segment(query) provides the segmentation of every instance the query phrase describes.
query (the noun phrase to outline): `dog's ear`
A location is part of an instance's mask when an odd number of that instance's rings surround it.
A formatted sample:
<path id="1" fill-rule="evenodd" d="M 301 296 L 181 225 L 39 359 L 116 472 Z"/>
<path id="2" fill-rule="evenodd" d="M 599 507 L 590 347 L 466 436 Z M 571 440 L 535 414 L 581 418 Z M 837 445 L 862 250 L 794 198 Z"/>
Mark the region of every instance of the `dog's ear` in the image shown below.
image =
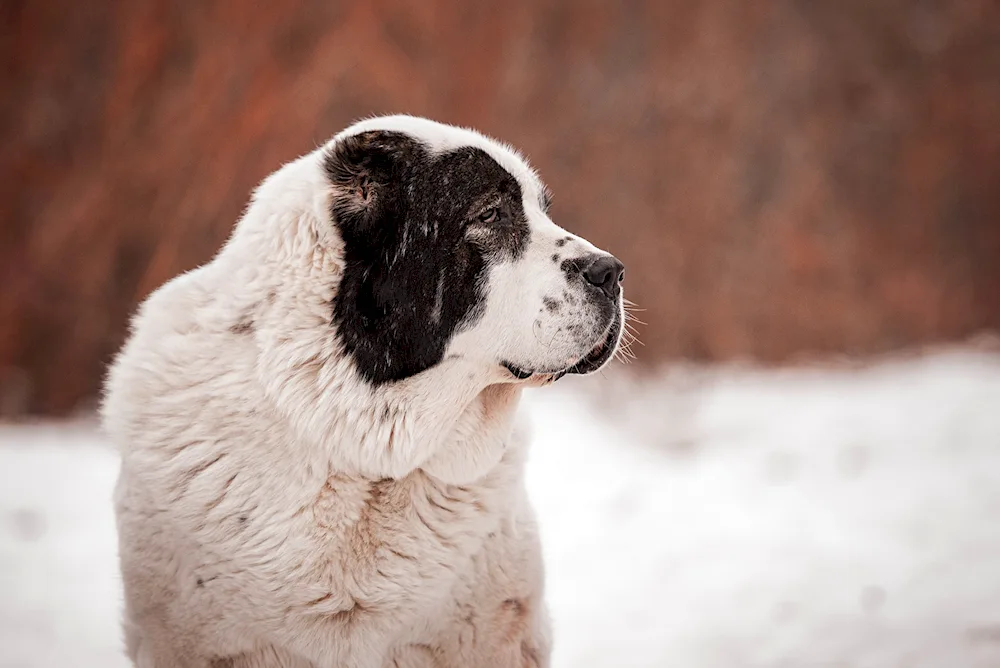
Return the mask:
<path id="1" fill-rule="evenodd" d="M 364 234 L 372 231 L 373 225 L 392 209 L 419 153 L 419 144 L 409 135 L 399 132 L 376 130 L 348 136 L 336 141 L 325 156 L 324 169 L 334 188 L 331 207 L 334 219 L 343 232 L 350 234 Z"/>

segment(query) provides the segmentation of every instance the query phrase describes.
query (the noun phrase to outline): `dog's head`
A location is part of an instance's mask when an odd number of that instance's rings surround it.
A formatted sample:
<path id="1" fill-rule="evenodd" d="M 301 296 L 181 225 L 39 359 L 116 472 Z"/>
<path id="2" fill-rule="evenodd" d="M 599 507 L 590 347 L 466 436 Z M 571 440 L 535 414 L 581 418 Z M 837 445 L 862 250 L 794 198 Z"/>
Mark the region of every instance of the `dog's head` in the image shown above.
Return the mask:
<path id="1" fill-rule="evenodd" d="M 548 215 L 549 195 L 535 172 L 513 151 L 476 133 L 408 116 L 365 120 L 338 136 L 326 149 L 322 163 L 331 186 L 330 216 L 343 241 L 344 267 L 332 314 L 338 335 L 360 374 L 374 385 L 407 379 L 453 356 L 504 369 L 515 381 L 539 374 L 553 376 L 597 371 L 612 358 L 623 332 L 622 262 L 554 224 Z"/>
<path id="2" fill-rule="evenodd" d="M 600 369 L 616 354 L 623 333 L 622 263 L 553 223 L 548 216 L 548 195 L 537 175 L 513 150 L 474 132 L 407 116 L 367 119 L 345 130 L 320 149 L 280 169 L 261 185 L 229 243 L 209 269 L 213 293 L 228 292 L 224 300 L 247 344 L 230 343 L 252 355 L 257 379 L 269 400 L 304 438 L 322 440 L 339 458 L 340 466 L 374 475 L 399 476 L 420 466 L 450 480 L 466 480 L 485 471 L 504 451 L 519 387 L 547 383 L 567 373 L 586 374 Z"/>

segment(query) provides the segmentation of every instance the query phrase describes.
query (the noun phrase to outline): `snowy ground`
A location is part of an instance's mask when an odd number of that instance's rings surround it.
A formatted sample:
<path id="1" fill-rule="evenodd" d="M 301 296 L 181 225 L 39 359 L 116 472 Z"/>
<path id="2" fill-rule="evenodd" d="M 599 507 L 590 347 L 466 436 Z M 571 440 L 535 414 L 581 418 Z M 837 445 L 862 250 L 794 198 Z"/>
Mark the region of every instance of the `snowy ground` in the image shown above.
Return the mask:
<path id="1" fill-rule="evenodd" d="M 549 576 L 549 597 L 556 630 L 555 665 L 579 667 L 762 668 L 972 668 L 1000 665 L 1000 357 L 976 353 L 947 353 L 855 371 L 677 371 L 637 389 L 610 381 L 588 381 L 532 392 L 526 403 L 537 435 L 528 477 L 542 525 Z M 89 426 L 70 426 L 0 427 L 0 668 L 114 668 L 126 665 L 118 650 L 115 541 L 109 501 L 117 460 Z"/>

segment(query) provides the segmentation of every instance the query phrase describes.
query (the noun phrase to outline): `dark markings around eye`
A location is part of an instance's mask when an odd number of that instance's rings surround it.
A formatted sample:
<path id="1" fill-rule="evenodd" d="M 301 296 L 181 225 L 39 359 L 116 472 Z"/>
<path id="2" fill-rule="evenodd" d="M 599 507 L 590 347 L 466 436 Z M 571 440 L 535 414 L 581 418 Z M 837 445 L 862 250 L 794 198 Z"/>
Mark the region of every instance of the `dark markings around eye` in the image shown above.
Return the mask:
<path id="1" fill-rule="evenodd" d="M 345 244 L 345 270 L 334 300 L 332 323 L 359 373 L 374 385 L 413 376 L 441 361 L 451 336 L 479 319 L 485 300 L 485 277 L 490 264 L 515 260 L 525 252 L 530 235 L 518 181 L 483 150 L 468 146 L 434 155 L 421 142 L 401 132 L 373 131 L 341 139 L 329 152 L 325 159 L 326 174 L 335 188 L 331 214 Z M 470 224 L 470 213 L 478 203 L 491 198 L 500 203 L 504 215 L 494 224 Z"/>

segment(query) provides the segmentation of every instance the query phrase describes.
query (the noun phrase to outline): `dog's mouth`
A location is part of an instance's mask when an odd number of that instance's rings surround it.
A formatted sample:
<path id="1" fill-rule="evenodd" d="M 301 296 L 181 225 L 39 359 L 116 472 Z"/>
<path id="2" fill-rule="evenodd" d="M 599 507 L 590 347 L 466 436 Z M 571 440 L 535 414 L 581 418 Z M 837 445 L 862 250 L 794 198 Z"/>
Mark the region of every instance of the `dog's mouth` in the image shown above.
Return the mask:
<path id="1" fill-rule="evenodd" d="M 542 371 L 527 369 L 518 366 L 508 361 L 503 361 L 502 365 L 516 378 L 522 380 L 527 379 L 536 373 L 553 374 L 553 380 L 557 380 L 568 374 L 575 374 L 584 375 L 592 373 L 603 367 L 615 353 L 622 328 L 622 318 L 620 312 L 616 312 L 615 317 L 603 339 L 596 344 L 585 356 L 567 368 L 556 371 Z"/>
<path id="2" fill-rule="evenodd" d="M 563 373 L 585 375 L 597 371 L 606 364 L 615 353 L 621 329 L 621 314 L 617 314 L 604 339 L 599 342 L 586 356 Z"/>

